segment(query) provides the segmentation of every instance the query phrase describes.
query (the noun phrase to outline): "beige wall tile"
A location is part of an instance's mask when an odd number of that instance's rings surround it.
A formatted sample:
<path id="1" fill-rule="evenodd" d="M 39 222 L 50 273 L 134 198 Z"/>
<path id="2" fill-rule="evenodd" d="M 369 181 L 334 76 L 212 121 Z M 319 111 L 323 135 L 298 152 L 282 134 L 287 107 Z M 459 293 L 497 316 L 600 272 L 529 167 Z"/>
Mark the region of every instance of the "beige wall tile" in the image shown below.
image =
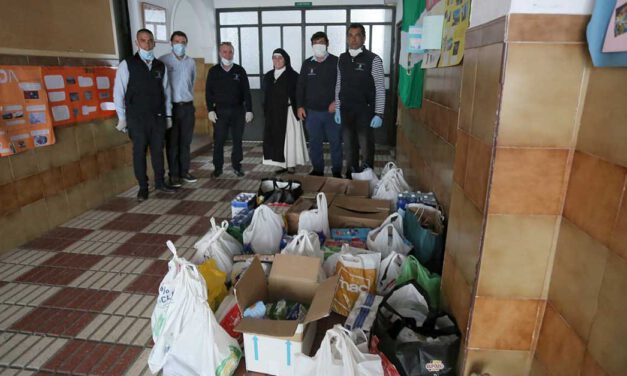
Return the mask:
<path id="1" fill-rule="evenodd" d="M 592 356 L 589 352 L 586 352 L 580 375 L 583 376 L 609 376 L 603 369 L 600 365 Z"/>
<path id="2" fill-rule="evenodd" d="M 4 158 L 0 158 L 0 185 L 10 182 L 13 180 L 11 165 L 8 157 L 2 157 Z"/>
<path id="3" fill-rule="evenodd" d="M 574 157 L 564 210 L 564 216 L 598 240 L 604 244 L 608 245 L 611 232 L 614 226 L 627 173 L 627 168 L 610 163 L 588 154 L 577 151 Z"/>
<path id="4" fill-rule="evenodd" d="M 503 44 L 499 43 L 479 48 L 478 57 L 475 95 L 472 116 L 472 124 L 470 133 L 487 144 L 492 144 L 495 136 L 495 129 L 497 121 L 497 114 L 501 92 L 501 83 L 503 52 Z"/>
<path id="5" fill-rule="evenodd" d="M 8 251 L 26 242 L 26 235 L 22 228 L 22 214 L 20 210 L 13 211 L 9 214 L 0 215 L 0 254 Z"/>
<path id="6" fill-rule="evenodd" d="M 42 153 L 39 160 L 44 160 L 48 159 L 52 162 L 52 166 L 59 167 L 78 160 L 79 156 L 75 133 L 76 133 L 76 126 L 64 126 L 55 128 L 56 143 L 51 146 L 37 149 Z"/>
<path id="7" fill-rule="evenodd" d="M 444 309 L 452 315 L 456 320 L 460 331 L 465 338 L 467 328 L 470 309 L 472 302 L 472 287 L 466 283 L 455 263 L 451 257 L 445 256 L 445 264 L 443 272 L 443 276 L 441 290 L 442 302 Z"/>
<path id="8" fill-rule="evenodd" d="M 21 228 L 25 235 L 26 241 L 32 240 L 46 232 L 51 228 L 48 219 L 48 210 L 45 198 L 40 200 L 32 203 L 21 208 Z"/>
<path id="9" fill-rule="evenodd" d="M 490 195 L 489 212 L 501 214 L 560 214 L 565 188 L 565 178 L 567 166 L 568 150 L 562 149 L 503 148 L 497 148 Z"/>
<path id="10" fill-rule="evenodd" d="M 543 364 L 535 357 L 533 359 L 529 376 L 550 376 L 547 372 Z"/>
<path id="11" fill-rule="evenodd" d="M 81 182 L 82 180 L 80 165 L 80 161 L 77 160 L 61 166 L 61 172 L 63 176 L 64 188 L 68 189 L 75 186 Z"/>
<path id="12" fill-rule="evenodd" d="M 82 123 L 77 126 L 75 134 L 79 155 L 80 158 L 88 154 L 94 154 L 96 151 L 96 146 L 94 138 L 94 131 L 95 127 L 100 126 L 96 123 L 88 122 L 90 123 Z"/>
<path id="13" fill-rule="evenodd" d="M 98 178 L 87 181 L 83 183 L 83 196 L 88 209 L 94 208 L 102 204 L 105 199 L 104 192 L 101 186 L 101 178 Z"/>
<path id="14" fill-rule="evenodd" d="M 107 149 L 130 142 L 127 134 L 120 132 L 115 128 L 118 119 L 111 118 L 113 119 L 106 119 L 95 122 L 94 131 L 94 137 L 96 149 L 101 150 Z"/>
<path id="15" fill-rule="evenodd" d="M 486 297 L 476 297 L 472 315 L 472 319 L 469 338 L 468 348 L 506 350 L 530 350 L 534 331 L 541 305 L 539 300 L 501 299 Z"/>
<path id="16" fill-rule="evenodd" d="M 480 140 L 474 137 L 469 137 L 468 146 L 468 155 L 466 163 L 466 172 L 464 182 L 464 190 L 470 199 L 475 205 L 480 212 L 484 211 L 485 204 L 489 181 L 490 170 L 492 162 L 492 144 L 487 144 Z"/>
<path id="17" fill-rule="evenodd" d="M 94 179 L 98 177 L 99 173 L 98 167 L 97 158 L 96 154 L 89 155 L 84 155 L 80 160 L 80 166 L 81 180 L 86 181 Z"/>
<path id="18" fill-rule="evenodd" d="M 83 184 L 78 184 L 66 190 L 70 214 L 73 217 L 77 216 L 88 210 L 85 199 L 83 195 Z"/>
<path id="19" fill-rule="evenodd" d="M 467 284 L 474 285 L 477 275 L 477 265 L 479 261 L 481 238 L 484 232 L 484 216 L 475 206 L 471 201 L 465 198 L 463 202 L 461 221 L 459 229 L 459 251 L 455 258 L 459 269 Z"/>
<path id="20" fill-rule="evenodd" d="M 581 89 L 584 70 L 587 59 L 587 51 L 582 44 L 565 45 L 512 43 L 508 47 L 508 53 L 497 141 L 497 146 L 538 147 L 546 147 L 569 148 L 573 142 L 573 134 L 576 129 L 576 116 Z"/>
<path id="21" fill-rule="evenodd" d="M 486 373 L 492 375 L 523 376 L 528 376 L 531 359 L 531 351 L 493 350 L 469 350 L 466 359 L 466 366 L 463 375 L 469 376 L 474 372 L 479 374 Z"/>
<path id="22" fill-rule="evenodd" d="M 561 226 L 550 284 L 549 299 L 554 308 L 560 313 L 573 329 L 582 339 L 587 340 L 589 335 L 591 324 L 597 309 L 597 302 L 605 270 L 608 254 L 607 248 L 564 218 Z"/>
<path id="23" fill-rule="evenodd" d="M 43 183 L 40 174 L 36 174 L 28 177 L 22 178 L 18 180 L 14 183 L 19 205 L 24 206 L 32 203 L 36 201 L 41 200 L 44 196 L 44 192 Z"/>
<path id="24" fill-rule="evenodd" d="M 60 194 L 45 198 L 48 210 L 47 214 L 49 223 L 51 228 L 58 226 L 63 224 L 72 218 L 69 208 L 69 206 L 65 192 L 61 192 Z"/>
<path id="25" fill-rule="evenodd" d="M 546 307 L 536 351 L 536 356 L 547 370 L 550 375 L 561 376 L 569 376 L 578 374 L 583 361 L 585 346 L 582 340 L 568 324 L 559 313 L 554 310 L 550 303 Z"/>
<path id="26" fill-rule="evenodd" d="M 627 260 L 627 196 L 625 193 L 627 190 L 627 184 L 623 189 L 623 195 L 621 204 L 615 225 L 612 231 L 609 245 L 612 250 L 622 257 Z"/>
<path id="27" fill-rule="evenodd" d="M 557 216 L 543 215 L 489 215 L 487 222 L 480 268 L 477 295 L 505 298 L 531 298 L 540 299 L 542 295 L 548 263 L 552 253 Z"/>
<path id="28" fill-rule="evenodd" d="M 19 206 L 18 196 L 15 183 L 8 183 L 6 184 L 0 185 L 0 216 L 8 214 L 19 210 L 20 204 Z"/>
<path id="29" fill-rule="evenodd" d="M 627 94 L 624 89 L 627 82 L 627 71 L 623 69 L 601 68 L 591 68 L 588 86 L 577 144 L 577 149 L 600 156 L 612 162 L 627 167 L 627 128 L 624 123 L 627 116 Z"/>
<path id="30" fill-rule="evenodd" d="M 512 41 L 535 42 L 585 42 L 585 29 L 589 19 L 588 15 L 539 14 L 511 14 L 509 17 L 508 31 L 507 40 Z"/>
<path id="31" fill-rule="evenodd" d="M 25 152 L 19 153 L 8 157 L 11 167 L 13 178 L 15 180 L 32 175 L 38 172 L 38 168 L 36 155 L 34 150 L 30 150 Z"/>
<path id="32" fill-rule="evenodd" d="M 54 196 L 58 194 L 64 190 L 63 176 L 60 167 L 53 167 L 48 170 L 41 173 L 40 176 L 43 184 L 44 194 L 47 197 Z"/>
<path id="33" fill-rule="evenodd" d="M 458 129 L 457 134 L 458 132 L 457 141 L 455 147 L 454 177 L 454 181 L 459 184 L 463 189 L 466 170 L 466 165 L 468 157 L 468 153 L 469 135 L 463 129 Z"/>

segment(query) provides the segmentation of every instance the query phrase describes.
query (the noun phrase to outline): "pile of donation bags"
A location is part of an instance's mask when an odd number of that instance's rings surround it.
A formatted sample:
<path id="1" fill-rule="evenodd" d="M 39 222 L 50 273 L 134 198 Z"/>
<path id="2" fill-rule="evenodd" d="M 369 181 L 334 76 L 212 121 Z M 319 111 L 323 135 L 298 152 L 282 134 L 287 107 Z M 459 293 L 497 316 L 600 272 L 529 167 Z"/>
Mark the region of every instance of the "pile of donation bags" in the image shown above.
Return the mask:
<path id="1" fill-rule="evenodd" d="M 232 202 L 232 219 L 218 224 L 212 217 L 209 231 L 194 244 L 196 251 L 190 262 L 178 257 L 172 243 L 168 244 L 173 254 L 168 273 L 162 281 L 152 320 L 154 347 L 148 360 L 152 373 L 163 369 L 164 375 L 232 375 L 244 355 L 247 370 L 277 375 L 455 375 L 460 338 L 454 319 L 441 310 L 439 300 L 446 222 L 433 193 L 411 192 L 400 168 L 390 162 L 385 167 L 379 179 L 371 168 L 354 175 L 352 180 L 305 176 L 287 182 L 277 178 L 262 179 L 258 193 L 241 192 Z M 347 318 L 344 325 L 337 325 L 327 331 L 316 353 L 309 357 L 319 320 L 329 315 L 332 311 Z"/>

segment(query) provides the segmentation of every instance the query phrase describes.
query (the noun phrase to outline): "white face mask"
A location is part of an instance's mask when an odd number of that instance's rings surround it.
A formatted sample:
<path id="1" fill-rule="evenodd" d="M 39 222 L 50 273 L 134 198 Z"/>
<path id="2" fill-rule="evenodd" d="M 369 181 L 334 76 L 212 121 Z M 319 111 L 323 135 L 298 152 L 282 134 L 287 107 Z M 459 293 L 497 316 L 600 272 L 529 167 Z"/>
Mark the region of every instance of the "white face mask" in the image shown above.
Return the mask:
<path id="1" fill-rule="evenodd" d="M 327 46 L 323 44 L 314 44 L 312 47 L 313 53 L 316 58 L 321 58 L 325 56 L 327 52 Z"/>
<path id="2" fill-rule="evenodd" d="M 221 58 L 221 63 L 225 66 L 231 66 L 233 62 L 232 58 L 231 60 L 225 58 Z"/>
<path id="3" fill-rule="evenodd" d="M 362 52 L 362 47 L 361 47 L 357 49 L 349 49 L 349 54 L 353 57 L 357 56 L 358 54 Z"/>

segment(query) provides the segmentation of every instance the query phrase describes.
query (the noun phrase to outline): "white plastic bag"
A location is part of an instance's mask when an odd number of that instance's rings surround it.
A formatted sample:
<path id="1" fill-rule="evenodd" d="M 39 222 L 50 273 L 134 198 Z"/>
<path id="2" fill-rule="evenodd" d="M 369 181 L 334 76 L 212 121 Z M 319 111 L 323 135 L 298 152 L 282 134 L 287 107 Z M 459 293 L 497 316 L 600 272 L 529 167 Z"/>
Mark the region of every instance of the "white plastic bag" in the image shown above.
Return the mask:
<path id="1" fill-rule="evenodd" d="M 328 215 L 328 207 L 326 195 L 321 192 L 316 195 L 317 205 L 317 209 L 313 209 L 301 212 L 299 219 L 299 230 L 306 230 L 313 231 L 317 233 L 323 233 L 326 238 L 329 238 L 330 234 Z"/>
<path id="2" fill-rule="evenodd" d="M 295 358 L 294 369 L 298 370 L 299 376 L 377 376 L 383 375 L 383 371 L 381 359 L 378 355 L 362 353 L 354 343 L 350 333 L 340 325 L 336 325 L 327 331 L 315 356 L 311 358 L 303 354 L 296 354 Z"/>
<path id="3" fill-rule="evenodd" d="M 386 258 L 381 261 L 377 278 L 377 294 L 385 296 L 386 295 L 393 290 L 396 285 L 396 280 L 400 273 L 402 265 L 406 257 L 405 255 L 392 251 Z"/>
<path id="4" fill-rule="evenodd" d="M 406 242 L 403 236 L 403 221 L 401 216 L 397 213 L 393 213 L 384 221 L 382 225 L 369 232 L 367 238 L 367 245 L 369 250 L 379 252 L 382 254 L 382 258 L 386 257 L 393 251 L 406 255 L 411 251 L 412 245 Z"/>
<path id="5" fill-rule="evenodd" d="M 163 368 L 166 375 L 194 375 L 205 376 L 220 375 L 229 376 L 233 374 L 237 367 L 242 354 L 236 340 L 232 338 L 220 327 L 207 303 L 207 294 L 205 282 L 194 264 L 178 257 L 171 241 L 166 243 L 173 254 L 173 259 L 170 263 L 170 270 L 161 285 L 158 299 L 151 321 L 154 343 L 148 361 L 151 372 L 156 373 Z M 161 287 L 173 286 L 167 295 L 161 288 Z M 167 300 L 167 309 L 163 309 Z"/>
<path id="6" fill-rule="evenodd" d="M 262 205 L 255 209 L 251 223 L 246 229 L 243 234 L 243 242 L 246 247 L 250 247 L 252 251 L 258 254 L 274 254 L 278 252 L 280 247 L 280 242 L 283 235 L 283 221 L 280 215 L 274 213 L 272 209 L 266 205 Z"/>
<path id="7" fill-rule="evenodd" d="M 306 230 L 300 230 L 292 239 L 281 252 L 283 254 L 288 254 L 312 257 L 324 258 L 324 254 L 321 250 L 320 243 L 318 235 L 314 232 Z"/>
<path id="8" fill-rule="evenodd" d="M 377 184 L 378 184 L 379 180 L 377 176 L 372 168 L 365 168 L 362 172 L 358 173 L 352 173 L 351 176 L 353 180 L 363 180 L 369 182 L 369 194 L 372 195 Z"/>
<path id="9" fill-rule="evenodd" d="M 198 265 L 203 263 L 209 258 L 214 259 L 218 268 L 227 274 L 227 281 L 230 277 L 233 266 L 233 256 L 241 254 L 244 248 L 234 237 L 227 233 L 228 221 L 223 221 L 221 226 L 217 226 L 213 216 L 210 221 L 211 225 L 210 230 L 199 240 L 193 246 L 197 250 L 191 261 Z"/>
<path id="10" fill-rule="evenodd" d="M 382 172 L 381 178 L 374 190 L 372 197 L 376 199 L 380 199 L 391 200 L 395 207 L 399 192 L 400 193 L 411 190 L 404 177 L 402 169 L 398 168 L 392 161 L 387 163 Z"/>

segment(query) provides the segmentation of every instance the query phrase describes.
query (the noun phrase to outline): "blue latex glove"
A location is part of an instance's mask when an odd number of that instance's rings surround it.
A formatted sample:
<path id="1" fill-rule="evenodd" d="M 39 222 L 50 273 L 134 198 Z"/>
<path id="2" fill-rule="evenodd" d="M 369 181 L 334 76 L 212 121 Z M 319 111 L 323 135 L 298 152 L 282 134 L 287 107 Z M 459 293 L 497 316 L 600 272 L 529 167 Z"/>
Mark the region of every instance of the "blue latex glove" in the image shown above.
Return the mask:
<path id="1" fill-rule="evenodd" d="M 338 110 L 336 110 L 334 118 L 335 121 L 338 125 L 341 124 L 341 116 L 339 108 Z"/>
<path id="2" fill-rule="evenodd" d="M 380 116 L 376 115 L 372 118 L 370 125 L 371 128 L 380 128 L 382 125 L 383 120 L 382 119 Z"/>

